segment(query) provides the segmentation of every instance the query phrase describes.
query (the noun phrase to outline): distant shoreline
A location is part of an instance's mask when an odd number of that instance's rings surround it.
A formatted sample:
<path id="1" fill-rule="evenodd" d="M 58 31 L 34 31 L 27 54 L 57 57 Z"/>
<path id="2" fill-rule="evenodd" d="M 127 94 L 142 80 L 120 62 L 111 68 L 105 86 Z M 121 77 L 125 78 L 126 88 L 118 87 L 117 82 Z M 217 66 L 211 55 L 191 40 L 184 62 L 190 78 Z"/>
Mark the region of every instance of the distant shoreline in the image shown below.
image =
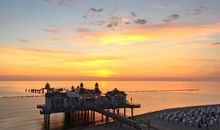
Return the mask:
<path id="1" fill-rule="evenodd" d="M 130 93 L 145 92 L 178 92 L 193 91 L 199 91 L 199 89 L 169 89 L 167 90 L 147 90 L 133 91 L 126 91 L 124 92 Z M 0 98 L 18 98 L 33 97 L 42 97 L 45 95 L 14 95 L 12 96 L 0 96 Z"/>
<path id="2" fill-rule="evenodd" d="M 116 81 L 125 82 L 123 81 L 128 82 L 136 82 L 134 81 L 141 82 L 220 82 L 220 79 L 213 80 L 199 79 L 177 79 L 179 80 L 171 79 L 163 79 L 159 80 L 155 79 L 154 81 L 154 79 L 150 80 L 151 79 L 147 80 L 148 79 L 144 80 L 140 79 L 141 80 L 131 79 L 114 79 L 116 80 L 109 79 L 83 79 L 85 80 L 79 79 L 66 79 L 68 80 L 64 79 L 65 80 L 59 79 L 47 79 L 49 80 L 45 79 L 33 80 L 32 79 L 28 80 L 27 79 L 21 80 L 23 79 L 19 80 L 15 80 L 15 79 L 10 80 L 10 79 L 8 80 L 0 79 L 0 83 L 2 80 L 2 82 L 7 81 L 13 81 L 11 82 L 16 81 L 40 81 L 44 82 L 49 81 L 47 82 L 51 81 L 49 82 L 56 81 L 89 81 L 87 82 L 92 81 Z"/>
<path id="3" fill-rule="evenodd" d="M 25 98 L 38 97 L 44 97 L 44 95 L 18 95 L 16 96 L 1 96 L 0 98 Z"/>
<path id="4" fill-rule="evenodd" d="M 124 91 L 129 93 L 136 92 L 170 92 L 183 91 L 199 91 L 199 89 L 169 89 L 165 90 L 146 90 L 132 91 Z"/>

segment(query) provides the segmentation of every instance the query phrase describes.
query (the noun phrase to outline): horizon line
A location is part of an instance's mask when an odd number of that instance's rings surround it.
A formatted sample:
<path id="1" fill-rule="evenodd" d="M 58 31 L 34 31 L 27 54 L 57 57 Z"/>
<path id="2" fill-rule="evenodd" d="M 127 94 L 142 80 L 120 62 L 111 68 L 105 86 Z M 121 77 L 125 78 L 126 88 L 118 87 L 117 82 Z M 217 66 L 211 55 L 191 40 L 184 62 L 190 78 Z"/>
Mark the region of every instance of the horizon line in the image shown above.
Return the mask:
<path id="1" fill-rule="evenodd" d="M 210 80 L 199 79 L 201 80 L 197 79 L 184 79 L 186 80 L 182 79 L 175 80 L 169 79 L 171 80 L 165 79 L 167 80 L 163 79 L 159 80 L 154 79 L 156 80 L 144 80 L 128 79 L 119 80 L 107 79 L 84 79 L 86 80 L 79 79 L 75 80 L 77 79 L 73 80 L 75 79 L 71 80 L 70 79 L 66 80 L 64 79 L 62 80 L 63 79 L 55 80 L 51 79 L 47 80 L 40 79 L 32 80 L 28 79 L 30 80 L 20 79 L 14 80 L 10 79 L 6 80 L 1 80 L 0 78 L 0 82 L 3 81 L 98 81 L 96 82 L 101 81 L 138 81 L 143 82 L 150 81 L 148 82 L 153 81 L 157 82 L 155 81 L 161 82 L 159 81 L 163 82 L 161 81 L 166 82 L 173 81 L 182 82 L 180 81 L 192 82 L 220 82 L 220 80 L 216 79 L 214 81 L 214 79 L 212 80 L 208 79 Z"/>

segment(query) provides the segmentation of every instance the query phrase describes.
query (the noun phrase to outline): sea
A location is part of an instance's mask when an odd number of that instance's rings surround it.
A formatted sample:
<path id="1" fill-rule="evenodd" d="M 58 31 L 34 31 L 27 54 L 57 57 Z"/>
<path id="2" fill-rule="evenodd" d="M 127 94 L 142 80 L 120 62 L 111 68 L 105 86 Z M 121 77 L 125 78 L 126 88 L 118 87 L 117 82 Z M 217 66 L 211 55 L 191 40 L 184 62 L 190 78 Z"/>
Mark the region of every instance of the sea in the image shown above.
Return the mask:
<path id="1" fill-rule="evenodd" d="M 169 108 L 212 104 L 220 104 L 220 82 L 214 82 L 176 81 L 98 81 L 100 89 L 103 93 L 105 93 L 114 89 L 115 88 L 127 92 L 127 99 L 129 102 L 141 104 L 141 108 L 134 109 L 134 115 L 137 115 Z M 45 100 L 43 94 L 35 94 L 25 91 L 27 89 L 38 89 L 44 87 L 47 81 L 0 81 L 0 130 L 41 130 L 45 129 L 44 124 L 44 119 L 37 108 L 37 104 L 43 104 Z M 49 81 L 51 87 L 58 88 L 64 88 L 69 89 L 73 86 L 78 86 L 82 82 L 84 83 L 84 87 L 92 89 L 97 81 Z M 64 115 L 61 113 L 57 113 L 55 114 L 51 114 L 50 129 L 55 130 L 69 129 L 71 127 L 67 127 L 64 122 Z M 129 110 L 126 111 L 128 116 L 130 114 Z M 96 114 L 97 120 L 100 115 Z M 77 127 L 70 129 L 78 129 Z"/>

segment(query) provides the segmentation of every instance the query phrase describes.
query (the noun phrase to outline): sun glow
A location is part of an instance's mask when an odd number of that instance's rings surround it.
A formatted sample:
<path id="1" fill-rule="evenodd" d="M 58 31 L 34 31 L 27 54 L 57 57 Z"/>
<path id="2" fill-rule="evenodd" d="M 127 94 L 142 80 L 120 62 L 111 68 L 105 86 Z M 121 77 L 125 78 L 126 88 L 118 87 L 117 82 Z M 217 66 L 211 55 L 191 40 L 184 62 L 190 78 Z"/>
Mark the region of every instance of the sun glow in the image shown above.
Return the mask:
<path id="1" fill-rule="evenodd" d="M 100 38 L 100 42 L 104 44 L 118 43 L 119 44 L 127 44 L 135 42 L 139 42 L 146 41 L 150 39 L 150 36 L 146 35 L 141 35 L 127 34 L 119 35 L 121 34 L 117 35 L 103 36 Z"/>
<path id="2" fill-rule="evenodd" d="M 77 65 L 75 64 L 82 66 L 99 66 L 106 65 L 114 63 L 115 63 L 119 60 L 110 59 L 104 60 L 106 59 L 96 59 L 98 60 L 93 60 L 79 61 L 67 62 L 70 64 Z"/>
<path id="3" fill-rule="evenodd" d="M 183 3 L 187 5 L 183 9 L 179 2 L 164 3 L 162 0 L 157 3 L 164 6 L 152 6 L 152 1 L 147 1 L 135 2 L 131 0 L 123 1 L 117 1 L 109 0 L 108 4 L 96 0 L 92 1 L 70 0 L 41 0 L 34 2 L 22 2 L 18 0 L 14 0 L 13 3 L 6 0 L 0 2 L 0 8 L 5 11 L 0 11 L 0 28 L 0 80 L 4 79 L 11 80 L 18 79 L 27 80 L 25 78 L 45 80 L 45 76 L 49 79 L 64 79 L 68 80 L 77 79 L 83 80 L 85 79 L 128 80 L 132 79 L 139 80 L 156 78 L 160 79 L 188 77 L 196 80 L 201 77 L 205 79 L 209 78 L 214 80 L 220 77 L 220 38 L 219 40 L 220 33 L 219 0 L 214 0 L 206 5 L 206 1 L 188 2 Z M 33 7 L 39 10 L 33 14 L 25 7 Z M 172 7 L 180 7 L 182 8 L 173 8 L 172 13 L 164 4 L 172 5 Z M 208 6 L 205 8 L 199 8 L 200 4 Z M 49 19 L 40 20 L 43 18 L 51 17 Z M 14 5 L 20 5 L 15 7 Z"/>
<path id="4" fill-rule="evenodd" d="M 89 75 L 93 76 L 104 77 L 108 77 L 114 75 L 118 75 L 121 73 L 114 72 L 110 70 L 102 69 L 103 70 L 99 70 L 85 71 L 85 73 L 87 73 Z"/>

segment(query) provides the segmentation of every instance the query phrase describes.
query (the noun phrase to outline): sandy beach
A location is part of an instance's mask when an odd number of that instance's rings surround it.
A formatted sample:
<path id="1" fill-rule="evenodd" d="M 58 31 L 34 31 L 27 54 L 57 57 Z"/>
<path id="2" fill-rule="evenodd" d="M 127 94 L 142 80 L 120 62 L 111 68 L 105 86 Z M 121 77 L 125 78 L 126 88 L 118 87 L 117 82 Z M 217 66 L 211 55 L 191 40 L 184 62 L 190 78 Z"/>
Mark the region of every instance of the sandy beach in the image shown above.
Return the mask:
<path id="1" fill-rule="evenodd" d="M 151 123 L 152 126 L 156 126 L 156 127 L 161 129 L 162 130 L 207 130 L 207 128 L 199 128 L 195 126 L 191 126 L 182 124 L 178 124 L 164 120 L 159 119 L 155 116 L 157 115 L 165 112 L 167 113 L 177 111 L 185 111 L 189 110 L 193 108 L 205 107 L 212 106 L 220 106 L 220 104 L 216 104 L 214 105 L 196 106 L 185 107 L 177 108 L 166 109 L 164 110 L 153 112 L 135 116 L 133 119 L 138 120 L 146 121 L 146 120 L 150 119 Z M 112 129 L 116 130 L 120 130 L 124 129 L 129 130 L 135 130 L 135 129 L 127 125 L 123 124 L 121 129 L 119 126 L 120 126 L 118 122 L 113 122 L 111 123 L 102 125 L 89 128 L 83 128 L 83 130 L 98 130 L 96 129 L 105 130 L 112 130 Z M 209 128 L 209 130 L 220 130 L 220 124 L 217 125 L 213 127 Z"/>

